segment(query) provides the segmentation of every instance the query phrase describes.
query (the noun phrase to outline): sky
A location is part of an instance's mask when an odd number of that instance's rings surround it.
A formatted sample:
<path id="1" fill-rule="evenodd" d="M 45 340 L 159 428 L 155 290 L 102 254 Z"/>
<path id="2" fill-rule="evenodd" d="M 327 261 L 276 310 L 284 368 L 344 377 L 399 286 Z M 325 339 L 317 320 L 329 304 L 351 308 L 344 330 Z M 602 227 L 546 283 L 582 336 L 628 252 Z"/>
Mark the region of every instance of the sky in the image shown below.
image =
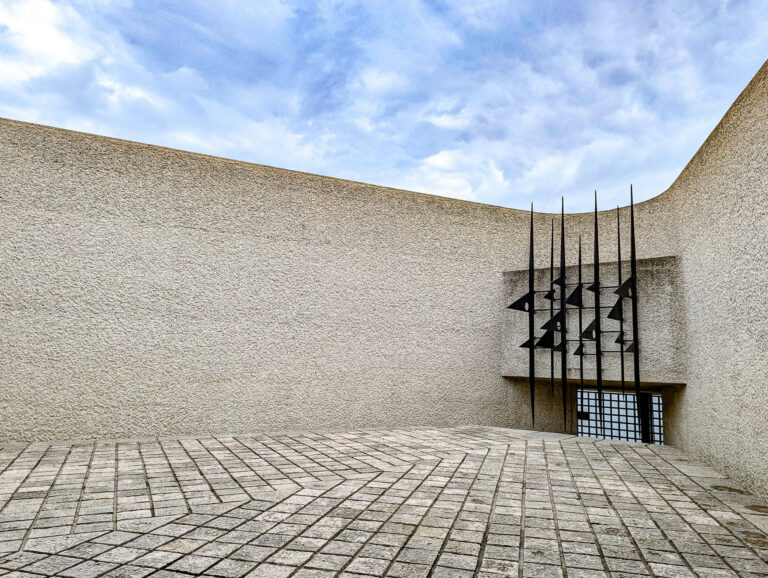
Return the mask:
<path id="1" fill-rule="evenodd" d="M 763 0 L 598 1 L 442 1 L 390 0 L 291 2 L 279 0 L 166 1 L 162 0 L 0 0 L 0 116 L 319 174 L 503 206 L 556 211 L 564 194 L 568 211 L 590 211 L 594 189 L 603 208 L 627 204 L 629 185 L 633 182 L 636 200 L 651 198 L 668 188 L 768 56 L 768 4 Z"/>

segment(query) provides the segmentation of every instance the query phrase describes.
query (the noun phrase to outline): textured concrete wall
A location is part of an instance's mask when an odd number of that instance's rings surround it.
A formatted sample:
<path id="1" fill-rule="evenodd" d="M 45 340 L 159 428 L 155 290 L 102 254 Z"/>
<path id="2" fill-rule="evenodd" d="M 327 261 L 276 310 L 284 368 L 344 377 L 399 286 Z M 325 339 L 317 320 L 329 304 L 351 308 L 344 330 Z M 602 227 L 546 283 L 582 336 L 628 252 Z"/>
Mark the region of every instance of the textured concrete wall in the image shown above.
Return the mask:
<path id="1" fill-rule="evenodd" d="M 524 212 L 428 196 L 9 121 L 0 121 L 0 437 L 3 441 L 286 429 L 468 424 L 528 427 L 528 388 L 502 377 L 504 328 L 508 296 L 502 273 L 527 266 L 528 215 Z M 685 347 L 673 353 L 688 387 L 666 400 L 677 425 L 667 438 L 768 495 L 768 389 L 766 364 L 768 256 L 768 70 L 764 67 L 668 192 L 637 206 L 638 257 L 678 257 Z M 615 213 L 600 214 L 602 259 L 615 261 Z M 556 430 L 561 408 L 541 391 L 539 426 Z M 592 216 L 566 215 L 567 235 L 591 240 Z M 547 241 L 551 215 L 536 214 L 536 237 Z M 548 264 L 548 242 L 537 245 L 537 264 Z M 576 242 L 570 242 L 568 264 L 576 263 Z"/>
<path id="2" fill-rule="evenodd" d="M 0 302 L 3 313 L 0 323 L 0 437 L 3 441 L 210 432 L 464 424 L 513 425 L 517 392 L 501 378 L 500 354 L 503 290 L 499 272 L 514 265 L 511 258 L 527 232 L 516 227 L 523 213 L 2 120 L 0 124 Z"/>
<path id="3" fill-rule="evenodd" d="M 657 199 L 675 216 L 682 276 L 685 285 L 686 353 L 680 361 L 685 364 L 688 385 L 677 397 L 675 413 L 679 418 L 675 443 L 764 495 L 768 495 L 768 309 L 766 293 L 768 289 L 768 67 L 766 63 L 735 103 L 671 188 Z"/>

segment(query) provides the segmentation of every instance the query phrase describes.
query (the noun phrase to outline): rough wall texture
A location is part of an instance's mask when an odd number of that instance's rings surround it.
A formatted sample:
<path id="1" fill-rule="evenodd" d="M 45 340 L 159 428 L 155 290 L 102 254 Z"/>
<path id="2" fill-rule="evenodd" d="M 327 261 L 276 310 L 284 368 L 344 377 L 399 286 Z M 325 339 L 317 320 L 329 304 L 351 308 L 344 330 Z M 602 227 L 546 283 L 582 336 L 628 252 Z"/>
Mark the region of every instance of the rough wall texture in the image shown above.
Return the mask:
<path id="1" fill-rule="evenodd" d="M 766 63 L 670 189 L 656 200 L 675 215 L 682 277 L 685 284 L 686 352 L 681 361 L 686 367 L 688 385 L 677 397 L 679 421 L 674 443 L 705 460 L 764 495 L 768 495 L 768 307 L 765 300 L 768 287 L 768 67 Z"/>
<path id="2" fill-rule="evenodd" d="M 0 121 L 0 441 L 272 430 L 479 424 L 528 428 L 527 388 L 502 377 L 504 328 L 508 295 L 501 272 L 524 268 L 527 263 L 528 216 L 525 212 L 439 198 L 10 121 Z M 636 207 L 639 258 L 678 257 L 686 342 L 677 362 L 688 386 L 679 394 L 665 398 L 678 427 L 667 438 L 768 495 L 768 442 L 765 289 L 768 285 L 768 141 L 768 69 L 764 67 L 668 192 Z M 601 257 L 614 261 L 615 213 L 601 213 Z M 591 240 L 591 214 L 567 215 L 566 234 Z M 559 404 L 541 401 L 542 427 L 558 428 Z M 537 238 L 548 239 L 551 215 L 536 214 Z M 548 264 L 548 242 L 537 247 L 537 263 Z M 576 243 L 569 243 L 568 264 L 576 263 Z"/>
<path id="3" fill-rule="evenodd" d="M 522 240 L 511 211 L 18 123 L 0 122 L 0 231 L 2 326 L 0 330 L 2 440 L 17 440 L 317 428 L 344 428 L 475 423 L 513 425 L 508 409 L 517 393 L 502 380 L 500 367 L 502 272 Z"/>

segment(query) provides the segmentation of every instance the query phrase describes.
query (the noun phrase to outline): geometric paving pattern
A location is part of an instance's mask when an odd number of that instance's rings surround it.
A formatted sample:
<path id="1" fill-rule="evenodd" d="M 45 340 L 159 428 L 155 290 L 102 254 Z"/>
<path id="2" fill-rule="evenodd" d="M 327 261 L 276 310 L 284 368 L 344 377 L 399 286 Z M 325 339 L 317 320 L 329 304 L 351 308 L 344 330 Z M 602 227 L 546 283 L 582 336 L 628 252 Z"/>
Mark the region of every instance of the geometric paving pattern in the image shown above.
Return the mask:
<path id="1" fill-rule="evenodd" d="M 123 576 L 312 577 L 349 576 L 437 577 L 660 576 L 768 576 L 768 506 L 723 477 L 668 447 L 605 441 L 528 431 L 469 426 L 450 428 L 155 439 L 85 444 L 36 444 L 0 448 L 0 577 L 62 576 L 67 577 Z"/>

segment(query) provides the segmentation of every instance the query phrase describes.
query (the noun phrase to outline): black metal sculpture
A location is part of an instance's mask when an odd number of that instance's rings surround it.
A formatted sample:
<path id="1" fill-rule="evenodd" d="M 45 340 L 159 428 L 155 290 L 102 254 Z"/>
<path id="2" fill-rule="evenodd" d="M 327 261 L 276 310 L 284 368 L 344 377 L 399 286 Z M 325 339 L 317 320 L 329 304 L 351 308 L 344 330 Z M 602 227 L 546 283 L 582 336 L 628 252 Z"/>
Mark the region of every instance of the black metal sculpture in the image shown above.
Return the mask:
<path id="1" fill-rule="evenodd" d="M 564 199 L 561 200 L 559 277 L 554 278 L 554 219 L 551 224 L 549 288 L 537 291 L 535 287 L 534 248 L 534 223 L 533 204 L 531 204 L 528 271 L 528 293 L 511 304 L 508 308 L 528 312 L 528 339 L 520 346 L 529 350 L 529 382 L 532 428 L 535 424 L 535 349 L 550 349 L 550 383 L 554 394 L 554 353 L 560 352 L 560 376 L 563 411 L 563 427 L 567 430 L 568 402 L 567 355 L 569 341 L 578 343 L 573 355 L 579 356 L 579 387 L 584 388 L 584 356 L 595 356 L 595 380 L 597 392 L 600 436 L 605 437 L 605 425 L 603 399 L 603 354 L 615 353 L 620 354 L 620 375 L 622 392 L 626 391 L 624 353 L 633 353 L 634 381 L 639 423 L 643 442 L 652 443 L 650 395 L 640 390 L 640 354 L 638 332 L 637 272 L 633 192 L 630 188 L 630 276 L 623 280 L 622 269 L 620 212 L 617 207 L 617 286 L 603 285 L 600 276 L 599 230 L 597 196 L 595 191 L 593 257 L 594 279 L 586 289 L 594 293 L 593 316 L 587 326 L 583 327 L 585 305 L 583 291 L 585 287 L 582 276 L 582 238 L 578 242 L 578 282 L 568 284 L 566 272 Z M 541 327 L 543 334 L 537 338 L 535 328 L 535 315 L 547 309 L 536 309 L 536 293 L 543 293 L 543 298 L 549 301 L 549 318 Z M 569 339 L 567 331 L 568 310 L 578 310 L 578 338 Z M 630 299 L 632 310 L 632 340 L 627 339 L 624 299 Z M 601 306 L 601 292 L 608 289 L 614 289 L 618 300 L 611 306 Z M 603 350 L 602 336 L 616 332 L 618 349 Z M 618 330 L 603 329 L 602 309 L 610 309 L 606 319 L 618 321 Z M 594 342 L 594 352 L 587 352 L 587 342 Z M 559 308 L 555 312 L 555 300 L 559 301 Z M 567 296 L 568 287 L 574 288 Z"/>

